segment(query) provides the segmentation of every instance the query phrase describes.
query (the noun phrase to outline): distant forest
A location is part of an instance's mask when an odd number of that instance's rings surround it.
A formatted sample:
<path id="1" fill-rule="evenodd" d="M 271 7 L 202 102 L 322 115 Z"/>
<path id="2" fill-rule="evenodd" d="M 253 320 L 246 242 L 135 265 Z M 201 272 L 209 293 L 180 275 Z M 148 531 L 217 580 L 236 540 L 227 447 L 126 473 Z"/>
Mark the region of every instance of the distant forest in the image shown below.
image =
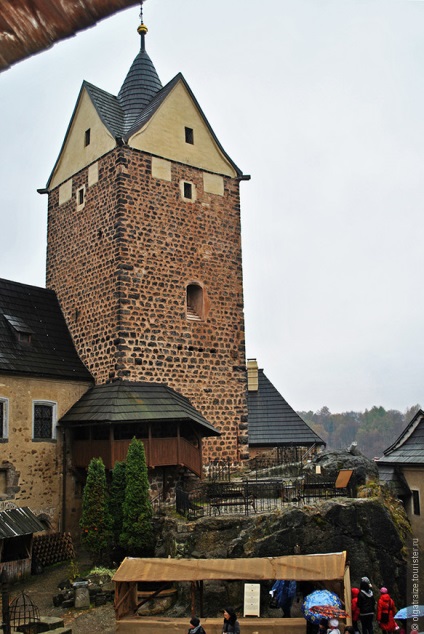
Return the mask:
<path id="1" fill-rule="evenodd" d="M 368 458 L 382 457 L 383 453 L 399 436 L 406 426 L 412 419 L 421 406 L 418 404 L 409 408 L 403 413 L 396 410 L 386 410 L 382 407 L 375 406 L 363 412 L 357 412 L 353 411 L 334 414 L 325 406 L 316 412 L 308 411 L 299 411 L 298 413 L 307 424 L 327 443 L 327 450 L 347 448 L 354 440 L 357 444 L 358 448 Z"/>

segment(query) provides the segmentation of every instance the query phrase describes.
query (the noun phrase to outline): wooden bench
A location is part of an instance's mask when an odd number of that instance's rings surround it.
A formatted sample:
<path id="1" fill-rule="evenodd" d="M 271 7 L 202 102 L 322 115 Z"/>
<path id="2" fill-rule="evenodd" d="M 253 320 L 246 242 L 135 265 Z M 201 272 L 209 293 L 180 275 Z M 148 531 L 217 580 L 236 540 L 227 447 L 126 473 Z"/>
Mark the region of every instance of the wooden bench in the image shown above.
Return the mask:
<path id="1" fill-rule="evenodd" d="M 214 512 L 220 514 L 221 512 L 221 508 L 230 507 L 238 507 L 236 506 L 244 507 L 244 511 L 247 515 L 249 505 L 252 506 L 254 512 L 256 512 L 256 500 L 254 496 L 250 495 L 246 498 L 240 491 L 233 492 L 226 492 L 223 496 L 219 497 L 209 497 L 209 503 Z"/>

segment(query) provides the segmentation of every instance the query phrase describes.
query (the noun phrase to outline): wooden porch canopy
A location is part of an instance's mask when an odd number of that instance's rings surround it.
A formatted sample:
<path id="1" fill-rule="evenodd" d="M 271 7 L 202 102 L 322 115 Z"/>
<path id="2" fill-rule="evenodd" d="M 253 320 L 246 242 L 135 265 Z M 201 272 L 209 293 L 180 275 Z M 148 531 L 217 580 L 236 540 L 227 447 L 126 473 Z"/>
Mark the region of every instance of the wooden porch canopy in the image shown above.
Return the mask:
<path id="1" fill-rule="evenodd" d="M 107 469 L 112 469 L 116 461 L 125 460 L 130 442 L 134 435 L 143 441 L 148 468 L 182 465 L 200 477 L 202 473 L 202 438 L 212 436 L 219 436 L 220 432 L 196 410 L 188 399 L 165 384 L 120 380 L 108 384 L 96 385 L 83 395 L 59 421 L 59 425 L 72 431 L 72 457 L 74 467 L 87 468 L 92 457 L 101 457 Z M 76 435 L 85 427 L 90 436 L 82 438 Z M 136 430 L 141 425 L 144 429 L 144 434 Z M 98 435 L 98 430 L 102 430 L 102 434 Z"/>
<path id="2" fill-rule="evenodd" d="M 192 590 L 192 610 L 194 614 L 195 602 L 195 590 L 197 585 L 200 591 L 200 605 L 202 611 L 203 601 L 203 582 L 214 580 L 235 580 L 254 581 L 284 579 L 292 579 L 298 581 L 312 581 L 327 582 L 331 588 L 337 587 L 340 596 L 344 595 L 346 610 L 350 615 L 350 602 L 351 592 L 349 571 L 346 561 L 346 552 L 331 553 L 260 558 L 218 559 L 196 559 L 126 558 L 122 563 L 112 579 L 115 583 L 115 612 L 118 620 L 129 614 L 134 614 L 137 609 L 137 582 L 160 582 L 163 588 L 171 582 L 190 582 Z"/>
<path id="3" fill-rule="evenodd" d="M 152 581 L 169 583 L 175 581 L 234 580 L 252 580 L 288 579 L 301 581 L 326 580 L 343 580 L 346 566 L 346 551 L 333 553 L 260 558 L 216 559 L 125 558 L 113 578 L 116 583 L 125 582 L 148 582 Z"/>

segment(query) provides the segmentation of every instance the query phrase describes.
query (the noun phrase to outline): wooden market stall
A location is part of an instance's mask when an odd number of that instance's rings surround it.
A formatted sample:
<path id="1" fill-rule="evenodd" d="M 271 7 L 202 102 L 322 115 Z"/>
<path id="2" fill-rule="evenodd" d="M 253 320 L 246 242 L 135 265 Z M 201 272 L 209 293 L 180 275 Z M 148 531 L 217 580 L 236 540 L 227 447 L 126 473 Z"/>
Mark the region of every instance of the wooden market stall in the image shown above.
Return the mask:
<path id="1" fill-rule="evenodd" d="M 116 632 L 120 634 L 132 634 L 144 632 L 151 634 L 173 633 L 178 634 L 187 631 L 189 616 L 183 619 L 160 617 L 141 617 L 137 615 L 139 603 L 138 592 L 138 583 L 155 582 L 159 585 L 156 594 L 173 582 L 187 582 L 191 583 L 192 609 L 194 614 L 196 603 L 196 591 L 199 595 L 200 612 L 203 610 L 203 581 L 236 581 L 257 582 L 281 579 L 292 579 L 298 581 L 320 582 L 328 589 L 337 593 L 344 603 L 346 611 L 350 614 L 350 602 L 351 592 L 349 570 L 346 560 L 346 551 L 337 553 L 333 553 L 261 558 L 217 559 L 196 559 L 126 558 L 114 575 L 115 593 Z M 264 618 L 250 617 L 239 619 L 243 634 L 273 634 L 285 632 L 289 634 L 303 634 L 307 631 L 305 618 Z M 221 616 L 217 618 L 207 617 L 202 619 L 202 623 L 208 634 L 221 634 L 223 620 Z"/>

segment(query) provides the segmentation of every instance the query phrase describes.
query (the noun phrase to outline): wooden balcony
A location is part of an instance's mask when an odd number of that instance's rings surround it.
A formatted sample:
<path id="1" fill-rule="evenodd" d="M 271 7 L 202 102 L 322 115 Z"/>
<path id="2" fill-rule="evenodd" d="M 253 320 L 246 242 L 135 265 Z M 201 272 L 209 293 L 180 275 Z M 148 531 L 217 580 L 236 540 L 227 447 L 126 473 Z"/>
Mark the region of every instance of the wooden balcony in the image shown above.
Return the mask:
<path id="1" fill-rule="evenodd" d="M 160 438 L 142 439 L 145 451 L 147 466 L 150 468 L 182 465 L 200 477 L 202 470 L 202 455 L 201 446 L 196 447 L 184 438 L 180 437 L 172 437 L 170 438 Z M 99 440 L 90 439 L 86 440 L 72 440 L 72 460 L 75 467 L 87 468 L 92 458 L 101 457 L 107 469 L 112 469 L 115 463 L 126 459 L 130 440 Z"/>

